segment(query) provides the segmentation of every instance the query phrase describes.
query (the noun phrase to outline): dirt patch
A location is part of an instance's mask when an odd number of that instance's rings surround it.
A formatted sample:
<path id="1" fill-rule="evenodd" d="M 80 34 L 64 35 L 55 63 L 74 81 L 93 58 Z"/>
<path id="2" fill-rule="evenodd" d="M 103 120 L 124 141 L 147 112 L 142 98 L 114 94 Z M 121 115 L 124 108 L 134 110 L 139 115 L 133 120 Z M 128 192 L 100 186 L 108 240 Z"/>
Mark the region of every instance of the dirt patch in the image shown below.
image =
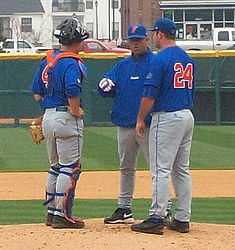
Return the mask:
<path id="1" fill-rule="evenodd" d="M 0 249 L 13 250 L 37 250 L 43 250 L 60 249 L 64 250 L 68 249 L 99 250 L 127 250 L 154 250 L 158 249 L 171 250 L 205 250 L 235 250 L 235 226 L 221 225 L 197 224 L 192 224 L 191 231 L 189 234 L 182 234 L 166 230 L 163 236 L 135 233 L 129 230 L 129 226 L 105 226 L 101 220 L 86 220 L 86 228 L 81 230 L 55 230 L 42 225 L 28 225 L 6 226 L 1 226 L 0 231 Z"/>
<path id="2" fill-rule="evenodd" d="M 47 173 L 0 173 L 0 200 L 19 200 L 44 199 L 44 189 Z M 193 184 L 193 197 L 235 197 L 235 190 L 234 186 L 235 174 L 235 170 L 192 170 Z M 119 171 L 108 172 L 104 172 L 83 172 L 77 186 L 77 198 L 98 199 L 106 199 L 117 198 L 119 189 Z M 135 194 L 135 198 L 151 198 L 151 179 L 148 171 L 138 171 L 137 176 Z"/>

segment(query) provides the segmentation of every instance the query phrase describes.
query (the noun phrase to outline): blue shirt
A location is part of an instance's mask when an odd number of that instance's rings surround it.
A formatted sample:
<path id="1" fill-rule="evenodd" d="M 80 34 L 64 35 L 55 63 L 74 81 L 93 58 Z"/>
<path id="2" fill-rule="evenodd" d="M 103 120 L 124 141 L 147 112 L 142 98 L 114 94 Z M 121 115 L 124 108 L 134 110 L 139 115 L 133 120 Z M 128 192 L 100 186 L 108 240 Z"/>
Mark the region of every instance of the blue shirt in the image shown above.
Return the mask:
<path id="1" fill-rule="evenodd" d="M 156 99 L 153 107 L 152 112 L 159 112 L 163 111 L 168 112 L 176 111 L 184 109 L 192 109 L 193 105 L 194 79 L 194 63 L 193 61 L 184 50 L 176 46 L 164 49 L 154 56 L 153 60 L 151 64 L 150 70 L 145 79 L 143 97 L 151 97 Z"/>
<path id="2" fill-rule="evenodd" d="M 32 92 L 35 94 L 40 94 L 43 98 L 40 104 L 43 109 L 49 108 L 53 108 L 59 106 L 64 106 L 68 105 L 68 97 L 76 97 L 81 95 L 82 80 L 84 74 L 84 66 L 81 62 L 76 59 L 72 58 L 64 58 L 60 59 L 52 69 L 48 71 L 48 75 L 45 77 L 45 68 L 47 65 L 47 60 L 45 59 L 42 60 L 38 69 L 35 74 L 32 86 Z M 60 51 L 55 51 L 54 54 L 63 53 Z"/>
<path id="3" fill-rule="evenodd" d="M 140 103 L 144 87 L 144 80 L 146 76 L 149 71 L 150 62 L 153 57 L 153 53 L 149 50 L 144 55 L 137 57 L 131 56 L 122 60 L 118 63 L 108 72 L 103 76 L 111 80 L 115 83 L 115 87 L 109 92 L 103 92 L 102 89 L 98 88 L 101 95 L 105 97 L 113 97 L 114 99 L 112 110 L 111 119 L 114 124 L 121 127 L 125 127 L 132 128 L 136 126 L 138 111 L 139 111 Z M 151 120 L 150 114 L 146 120 L 147 125 L 149 125 Z"/>

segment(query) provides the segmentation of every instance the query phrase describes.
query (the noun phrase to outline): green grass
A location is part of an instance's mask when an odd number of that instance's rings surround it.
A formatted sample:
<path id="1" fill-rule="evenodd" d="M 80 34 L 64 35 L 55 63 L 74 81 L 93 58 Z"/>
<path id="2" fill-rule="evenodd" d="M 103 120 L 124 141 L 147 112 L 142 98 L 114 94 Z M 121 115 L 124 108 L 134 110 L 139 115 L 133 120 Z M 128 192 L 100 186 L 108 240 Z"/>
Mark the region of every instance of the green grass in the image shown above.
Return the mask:
<path id="1" fill-rule="evenodd" d="M 191 163 L 191 169 L 235 169 L 235 126 L 198 126 L 195 128 L 192 148 Z M 0 171 L 46 171 L 48 167 L 47 155 L 44 142 L 42 145 L 33 145 L 29 134 L 26 128 L 0 128 Z M 116 137 L 116 127 L 89 127 L 85 129 L 83 157 L 83 170 L 118 170 L 118 159 Z M 138 169 L 148 169 L 141 154 L 138 164 Z"/>
<path id="2" fill-rule="evenodd" d="M 192 221 L 195 222 L 205 223 L 226 224 L 235 224 L 235 198 L 223 198 L 201 199 L 197 198 L 193 199 L 192 208 Z M 0 224 L 17 224 L 38 223 L 42 223 L 44 218 L 45 210 L 42 206 L 42 201 L 0 201 Z M 83 218 L 102 218 L 111 214 L 116 206 L 116 200 L 76 200 L 75 205 L 75 214 Z M 148 211 L 150 204 L 150 200 L 144 199 L 139 199 L 134 201 L 133 206 L 133 211 L 136 219 L 145 219 L 148 215 Z"/>

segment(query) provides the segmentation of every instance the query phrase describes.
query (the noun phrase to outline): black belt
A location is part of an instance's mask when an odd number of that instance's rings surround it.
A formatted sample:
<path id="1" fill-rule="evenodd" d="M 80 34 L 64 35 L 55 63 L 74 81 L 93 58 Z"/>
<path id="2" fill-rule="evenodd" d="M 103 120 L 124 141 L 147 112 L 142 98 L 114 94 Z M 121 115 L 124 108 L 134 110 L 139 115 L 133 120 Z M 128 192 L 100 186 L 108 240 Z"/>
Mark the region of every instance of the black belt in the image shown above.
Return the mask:
<path id="1" fill-rule="evenodd" d="M 56 111 L 61 112 L 67 112 L 68 111 L 68 107 L 66 106 L 58 106 L 57 108 L 56 106 Z"/>

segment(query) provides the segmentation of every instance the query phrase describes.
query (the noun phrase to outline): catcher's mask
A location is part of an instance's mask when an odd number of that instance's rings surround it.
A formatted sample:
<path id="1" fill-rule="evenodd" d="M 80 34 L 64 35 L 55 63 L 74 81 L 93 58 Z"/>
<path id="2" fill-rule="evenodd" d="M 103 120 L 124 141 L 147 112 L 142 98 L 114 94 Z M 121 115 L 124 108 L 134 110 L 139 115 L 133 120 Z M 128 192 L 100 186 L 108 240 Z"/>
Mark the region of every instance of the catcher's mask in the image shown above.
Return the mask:
<path id="1" fill-rule="evenodd" d="M 75 42 L 81 42 L 89 37 L 89 34 L 85 28 L 80 22 L 77 17 L 73 17 L 75 16 L 72 17 L 65 20 L 59 25 L 57 27 L 55 31 L 54 30 L 54 35 L 59 41 L 62 45 L 69 45 Z"/>

